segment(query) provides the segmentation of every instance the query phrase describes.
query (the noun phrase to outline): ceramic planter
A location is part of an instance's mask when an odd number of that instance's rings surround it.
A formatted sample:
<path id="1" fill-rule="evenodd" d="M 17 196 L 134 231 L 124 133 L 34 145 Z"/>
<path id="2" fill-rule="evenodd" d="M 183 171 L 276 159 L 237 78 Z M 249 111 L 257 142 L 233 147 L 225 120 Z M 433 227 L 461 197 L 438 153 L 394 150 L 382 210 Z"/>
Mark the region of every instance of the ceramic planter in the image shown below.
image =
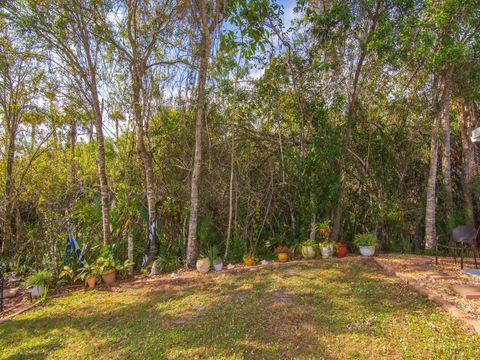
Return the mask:
<path id="1" fill-rule="evenodd" d="M 289 255 L 288 253 L 279 253 L 277 254 L 278 260 L 278 261 L 283 263 L 288 261 Z"/>
<path id="2" fill-rule="evenodd" d="M 116 270 L 111 270 L 102 274 L 102 279 L 106 286 L 111 286 L 115 283 L 116 279 Z"/>
<path id="3" fill-rule="evenodd" d="M 375 246 L 359 246 L 359 248 L 361 255 L 369 257 L 373 256 L 375 252 Z"/>
<path id="4" fill-rule="evenodd" d="M 219 261 L 221 262 L 215 263 L 213 264 L 215 271 L 222 271 L 223 267 L 223 262 Z"/>
<path id="5" fill-rule="evenodd" d="M 245 256 L 243 260 L 244 260 L 244 262 L 245 266 L 253 266 L 255 262 L 253 257 L 249 256 Z"/>
<path id="6" fill-rule="evenodd" d="M 331 246 L 327 246 L 325 247 L 321 247 L 321 252 L 323 260 L 324 259 L 330 258 L 332 253 L 332 248 Z"/>
<path id="7" fill-rule="evenodd" d="M 45 291 L 45 290 L 44 286 L 40 285 L 33 285 L 28 287 L 28 291 L 29 291 L 32 297 L 37 298 L 43 295 Z"/>
<path id="8" fill-rule="evenodd" d="M 196 265 L 197 270 L 201 273 L 204 274 L 208 273 L 208 272 L 210 269 L 211 264 L 209 259 L 208 258 L 205 258 L 197 260 Z"/>
<path id="9" fill-rule="evenodd" d="M 302 246 L 301 248 L 301 252 L 304 259 L 312 259 L 317 255 L 313 246 Z"/>
<path id="10" fill-rule="evenodd" d="M 338 248 L 336 252 L 336 256 L 340 258 L 344 257 L 346 256 L 348 252 L 348 248 L 347 248 L 346 244 L 338 242 Z"/>
<path id="11" fill-rule="evenodd" d="M 87 279 L 86 278 L 86 283 L 88 287 L 92 289 L 95 288 L 96 282 L 96 276 L 92 276 Z"/>

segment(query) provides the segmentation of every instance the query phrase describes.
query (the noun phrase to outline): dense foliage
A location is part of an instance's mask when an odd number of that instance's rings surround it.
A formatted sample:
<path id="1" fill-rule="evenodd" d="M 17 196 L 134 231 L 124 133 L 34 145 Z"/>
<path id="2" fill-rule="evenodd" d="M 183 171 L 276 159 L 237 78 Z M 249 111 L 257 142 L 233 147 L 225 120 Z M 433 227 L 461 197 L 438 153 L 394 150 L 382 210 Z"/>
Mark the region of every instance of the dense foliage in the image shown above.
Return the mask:
<path id="1" fill-rule="evenodd" d="M 160 270 L 168 271 L 199 255 L 206 255 L 213 248 L 228 261 L 239 261 L 247 253 L 270 256 L 278 245 L 294 247 L 308 239 L 324 240 L 320 224 L 331 223 L 330 240 L 342 240 L 352 248 L 355 233 L 375 233 L 384 251 L 417 251 L 431 247 L 437 235 L 460 223 L 474 223 L 480 211 L 479 154 L 469 138 L 478 121 L 480 61 L 480 5 L 477 0 L 406 1 L 364 0 L 301 1 L 278 4 L 268 1 L 243 1 L 41 0 L 0 1 L 0 40 L 1 198 L 1 256 L 10 270 L 22 273 L 31 268 L 63 268 L 67 231 L 71 230 L 91 264 L 96 261 L 102 243 L 116 244 L 112 262 L 129 258 L 140 268 L 149 223 L 155 221 L 160 248 L 155 260 Z"/>

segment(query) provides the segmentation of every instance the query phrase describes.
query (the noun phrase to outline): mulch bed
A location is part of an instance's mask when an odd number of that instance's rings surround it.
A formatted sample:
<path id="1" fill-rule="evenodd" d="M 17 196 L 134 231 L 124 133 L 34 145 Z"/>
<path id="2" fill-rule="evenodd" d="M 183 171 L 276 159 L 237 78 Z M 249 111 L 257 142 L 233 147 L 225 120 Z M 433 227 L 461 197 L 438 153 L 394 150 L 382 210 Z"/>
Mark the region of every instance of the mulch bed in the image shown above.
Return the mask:
<path id="1" fill-rule="evenodd" d="M 473 329 L 480 334 L 480 300 L 468 299 L 463 298 L 457 294 L 452 289 L 452 285 L 463 285 L 480 286 L 480 279 L 461 273 L 459 261 L 455 264 L 452 258 L 439 258 L 439 264 L 435 265 L 435 257 L 397 254 L 385 254 L 373 258 L 381 268 L 389 274 L 396 276 L 401 280 L 406 282 L 418 292 L 442 307 L 453 316 L 458 318 L 468 325 L 469 328 Z M 436 279 L 430 275 L 432 272 L 444 274 L 450 277 L 445 279 Z M 472 259 L 465 259 L 464 268 L 476 268 Z"/>

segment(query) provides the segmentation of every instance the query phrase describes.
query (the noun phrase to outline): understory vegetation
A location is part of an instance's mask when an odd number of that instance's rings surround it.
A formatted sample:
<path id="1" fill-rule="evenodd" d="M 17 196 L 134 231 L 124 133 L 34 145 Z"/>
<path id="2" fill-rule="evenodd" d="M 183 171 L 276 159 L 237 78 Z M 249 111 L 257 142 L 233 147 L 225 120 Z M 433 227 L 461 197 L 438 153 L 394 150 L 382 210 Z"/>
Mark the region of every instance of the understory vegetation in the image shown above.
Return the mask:
<path id="1" fill-rule="evenodd" d="M 1 205 L 0 254 L 7 271 L 21 275 L 47 267 L 58 274 L 64 266 L 67 233 L 75 237 L 88 263 L 95 262 L 106 244 L 118 269 L 149 267 L 155 260 L 159 271 L 170 272 L 181 266 L 193 266 L 198 256 L 207 256 L 214 245 L 225 262 L 241 261 L 246 254 L 262 257 L 272 256 L 278 245 L 293 248 L 306 241 L 342 240 L 352 252 L 355 234 L 374 233 L 383 251 L 416 252 L 432 249 L 438 236 L 458 224 L 474 224 L 480 210 L 479 153 L 469 138 L 478 121 L 480 61 L 480 7 L 477 0 L 414 0 L 250 1 L 202 0 L 190 1 L 94 0 L 0 1 L 0 173 Z M 188 337 L 192 353 L 215 336 L 226 354 L 232 341 L 256 352 L 246 333 L 277 334 L 267 318 L 259 322 L 247 296 L 245 305 L 236 310 L 242 322 L 199 328 L 165 327 L 177 313 L 173 304 L 205 296 L 205 291 L 193 296 L 187 288 L 179 297 L 153 292 L 139 301 L 133 289 L 119 295 L 116 314 L 130 324 L 122 329 L 113 326 L 106 293 L 76 294 L 19 319 L 1 330 L 8 338 L 15 334 L 27 340 L 18 351 L 41 352 L 40 344 L 60 354 L 77 352 L 73 341 L 67 349 L 59 345 L 60 333 L 51 334 L 47 328 L 50 321 L 87 340 L 86 326 L 100 319 L 99 331 L 106 337 L 95 337 L 88 354 L 111 353 L 117 340 L 136 336 L 123 351 L 139 351 L 148 356 L 150 349 L 160 347 L 164 353 Z M 338 316 L 339 325 L 313 309 L 308 315 L 299 304 L 297 311 L 306 319 L 313 315 L 326 325 L 325 342 L 310 345 L 328 351 L 350 351 L 342 339 L 357 344 L 372 340 L 387 355 L 405 347 L 414 357 L 416 347 L 429 352 L 433 343 L 410 339 L 409 333 L 428 333 L 446 341 L 440 353 L 446 356 L 449 346 L 469 346 L 436 311 L 418 299 L 400 298 L 401 305 L 373 320 L 382 330 L 368 328 L 368 311 L 353 320 L 333 303 L 322 310 Z M 378 301 L 396 301 L 398 288 L 384 294 L 379 288 L 390 284 L 368 280 L 365 289 L 348 282 L 338 283 L 332 277 L 332 290 L 351 295 L 337 301 L 362 301 L 362 291 L 379 293 Z M 133 320 L 127 310 L 137 300 L 154 312 L 160 306 L 159 328 L 142 327 L 142 315 Z M 299 288 L 298 302 L 315 303 L 314 293 L 326 301 L 323 287 Z M 65 310 L 67 301 L 92 303 L 94 314 L 84 309 Z M 217 307 L 206 315 L 212 324 L 228 310 Z M 270 354 L 288 345 L 275 340 L 261 351 Z M 147 332 L 161 332 L 165 343 L 149 343 Z M 366 327 L 366 333 L 342 334 L 350 326 Z M 414 320 L 415 309 L 427 310 L 427 321 Z M 256 284 L 265 292 L 273 274 Z M 31 334 L 28 323 L 39 325 L 43 330 Z M 287 313 L 287 326 L 292 329 L 296 320 Z M 300 343 L 308 337 L 306 328 L 299 339 Z M 317 270 L 309 269 L 303 276 L 310 277 Z M 71 313 L 76 325 L 68 327 Z M 145 250 L 147 236 L 151 245 Z"/>

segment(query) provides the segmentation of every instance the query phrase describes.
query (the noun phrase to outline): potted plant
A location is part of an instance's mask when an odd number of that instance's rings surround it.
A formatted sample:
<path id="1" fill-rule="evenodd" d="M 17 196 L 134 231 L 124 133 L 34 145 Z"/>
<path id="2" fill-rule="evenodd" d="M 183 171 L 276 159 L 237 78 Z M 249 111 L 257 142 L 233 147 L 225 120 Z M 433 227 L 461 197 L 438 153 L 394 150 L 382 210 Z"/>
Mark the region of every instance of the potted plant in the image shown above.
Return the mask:
<path id="1" fill-rule="evenodd" d="M 316 255 L 315 247 L 318 245 L 313 241 L 314 240 L 308 239 L 301 244 L 301 253 L 303 258 L 306 259 L 313 259 Z"/>
<path id="2" fill-rule="evenodd" d="M 348 248 L 347 248 L 346 244 L 345 244 L 341 242 L 337 242 L 337 247 L 336 256 L 340 258 L 342 258 L 346 256 L 348 252 Z"/>
<path id="3" fill-rule="evenodd" d="M 322 258 L 324 259 L 329 258 L 333 255 L 335 247 L 336 247 L 335 244 L 336 243 L 326 240 L 319 244 L 321 252 Z"/>
<path id="4" fill-rule="evenodd" d="M 219 255 L 219 251 L 217 245 L 212 245 L 214 246 L 210 247 L 208 254 L 208 257 L 211 263 L 212 263 L 215 270 L 216 271 L 221 271 L 223 268 L 223 262 L 220 256 Z"/>
<path id="5" fill-rule="evenodd" d="M 116 265 L 115 261 L 112 256 L 100 256 L 96 261 L 96 265 L 101 275 L 103 281 L 107 286 L 111 286 L 115 283 L 116 279 Z"/>
<path id="6" fill-rule="evenodd" d="M 220 272 L 218 271 L 222 271 L 223 267 L 223 260 L 219 257 L 217 257 L 213 262 L 213 264 L 215 271 Z"/>
<path id="7" fill-rule="evenodd" d="M 326 219 L 321 222 L 316 224 L 315 227 L 316 232 L 318 236 L 322 239 L 328 239 L 330 235 L 331 229 L 330 224 L 330 220 L 328 219 Z"/>
<path id="8" fill-rule="evenodd" d="M 98 268 L 95 264 L 85 264 L 83 268 L 80 271 L 78 278 L 90 288 L 92 289 L 95 288 L 96 283 L 97 275 L 101 275 Z"/>
<path id="9" fill-rule="evenodd" d="M 255 264 L 255 260 L 254 253 L 252 252 L 247 252 L 243 258 L 244 264 L 246 266 L 253 266 Z"/>
<path id="10" fill-rule="evenodd" d="M 47 289 L 48 289 L 48 285 L 53 281 L 53 275 L 51 271 L 47 270 L 41 270 L 30 276 L 26 279 L 25 284 L 32 297 L 38 297 L 43 296 Z"/>
<path id="11" fill-rule="evenodd" d="M 355 235 L 354 239 L 354 243 L 358 248 L 359 246 L 360 253 L 364 256 L 373 256 L 375 252 L 375 250 L 379 243 L 377 238 L 375 234 L 370 233 L 367 233 L 363 234 L 359 234 Z"/>
<path id="12" fill-rule="evenodd" d="M 126 278 L 130 270 L 134 264 L 134 262 L 127 260 L 126 259 L 123 263 L 119 262 L 115 262 L 116 264 L 115 266 L 118 273 L 121 279 L 122 279 Z"/>
<path id="13" fill-rule="evenodd" d="M 211 263 L 208 257 L 202 257 L 197 260 L 196 265 L 197 271 L 198 271 L 202 274 L 207 274 L 210 269 Z"/>
<path id="14" fill-rule="evenodd" d="M 60 285 L 73 283 L 75 282 L 77 278 L 77 274 L 75 270 L 71 267 L 66 265 L 67 266 L 64 266 L 62 271 L 59 273 L 58 277 L 60 281 L 57 283 Z"/>
<path id="15" fill-rule="evenodd" d="M 275 250 L 275 254 L 277 255 L 279 263 L 280 262 L 287 262 L 289 257 L 290 251 L 290 249 L 286 246 L 278 246 Z"/>

